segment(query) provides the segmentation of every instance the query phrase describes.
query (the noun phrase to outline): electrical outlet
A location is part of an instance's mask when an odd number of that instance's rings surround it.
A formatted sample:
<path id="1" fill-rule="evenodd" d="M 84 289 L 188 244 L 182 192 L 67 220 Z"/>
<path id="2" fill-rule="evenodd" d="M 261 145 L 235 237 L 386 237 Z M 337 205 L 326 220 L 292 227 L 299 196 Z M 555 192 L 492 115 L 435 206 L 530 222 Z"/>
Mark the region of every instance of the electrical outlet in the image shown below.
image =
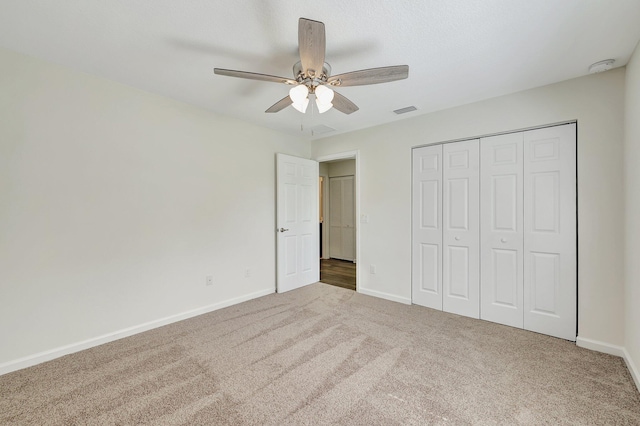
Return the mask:
<path id="1" fill-rule="evenodd" d="M 251 277 L 251 269 L 249 268 L 245 268 L 244 273 L 245 278 L 247 278 Z"/>
<path id="2" fill-rule="evenodd" d="M 208 286 L 212 286 L 213 284 L 213 276 L 211 275 L 207 276 L 206 277 L 206 285 Z"/>
<path id="3" fill-rule="evenodd" d="M 376 266 L 372 264 L 371 266 L 370 264 L 370 273 L 372 274 L 376 274 L 377 270 Z"/>

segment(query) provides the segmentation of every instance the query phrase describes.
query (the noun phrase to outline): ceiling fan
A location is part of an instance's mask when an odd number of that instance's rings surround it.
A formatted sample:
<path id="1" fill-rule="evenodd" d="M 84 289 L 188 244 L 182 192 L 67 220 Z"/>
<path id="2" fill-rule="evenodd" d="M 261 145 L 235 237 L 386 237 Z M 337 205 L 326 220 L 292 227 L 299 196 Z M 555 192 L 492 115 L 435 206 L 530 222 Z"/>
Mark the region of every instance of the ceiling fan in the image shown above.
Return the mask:
<path id="1" fill-rule="evenodd" d="M 408 65 L 401 65 L 367 69 L 331 76 L 331 66 L 325 62 L 325 30 L 323 22 L 299 18 L 298 38 L 300 61 L 293 65 L 293 78 L 289 78 L 242 71 L 214 68 L 215 74 L 248 79 L 272 82 L 293 86 L 290 90 L 289 95 L 277 102 L 264 112 L 269 113 L 279 112 L 290 105 L 304 114 L 309 103 L 308 94 L 315 95 L 318 110 L 321 114 L 332 107 L 348 115 L 360 109 L 353 102 L 336 92 L 331 88 L 384 83 L 408 78 Z"/>

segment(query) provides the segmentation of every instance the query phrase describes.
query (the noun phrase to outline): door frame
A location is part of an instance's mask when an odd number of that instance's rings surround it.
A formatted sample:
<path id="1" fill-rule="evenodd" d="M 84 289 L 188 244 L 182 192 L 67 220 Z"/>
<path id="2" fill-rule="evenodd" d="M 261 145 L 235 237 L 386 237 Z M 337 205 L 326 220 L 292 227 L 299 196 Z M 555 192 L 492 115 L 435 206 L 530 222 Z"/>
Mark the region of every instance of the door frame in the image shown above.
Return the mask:
<path id="1" fill-rule="evenodd" d="M 360 170 L 359 161 L 360 154 L 358 149 L 353 151 L 349 151 L 325 155 L 316 156 L 313 160 L 317 161 L 319 163 L 343 160 L 355 160 L 354 189 L 355 187 L 355 215 L 356 233 L 355 237 L 356 251 L 356 260 L 355 264 L 356 270 L 356 292 L 360 292 L 361 263 L 360 234 L 361 223 L 360 218 Z"/>

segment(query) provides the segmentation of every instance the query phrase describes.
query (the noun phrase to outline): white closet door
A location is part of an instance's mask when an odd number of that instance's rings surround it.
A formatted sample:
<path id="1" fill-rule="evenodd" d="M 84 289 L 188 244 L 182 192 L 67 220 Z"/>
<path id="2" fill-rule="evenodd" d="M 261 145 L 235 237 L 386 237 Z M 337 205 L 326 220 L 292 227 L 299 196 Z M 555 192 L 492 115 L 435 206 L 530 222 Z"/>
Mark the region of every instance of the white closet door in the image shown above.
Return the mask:
<path id="1" fill-rule="evenodd" d="M 334 177 L 330 178 L 329 215 L 330 239 L 329 237 L 329 251 L 330 257 L 344 260 L 355 261 L 355 209 L 354 186 L 354 176 L 345 176 L 343 177 Z"/>
<path id="2" fill-rule="evenodd" d="M 523 133 L 516 133 L 481 139 L 481 188 L 482 198 L 480 219 L 481 223 L 481 295 L 480 318 L 487 320 L 521 328 L 523 327 L 523 166 Z"/>
<path id="3" fill-rule="evenodd" d="M 524 328 L 530 330 L 574 341 L 576 340 L 577 265 L 576 180 L 576 124 L 571 124 L 524 132 L 524 183 L 525 187 L 524 210 Z"/>
<path id="4" fill-rule="evenodd" d="M 412 303 L 436 309 L 442 309 L 442 216 L 442 145 L 418 148 L 413 150 L 412 220 Z"/>
<path id="5" fill-rule="evenodd" d="M 479 318 L 479 276 L 480 272 L 479 235 L 479 139 L 447 144 L 443 146 L 443 254 L 443 310 L 465 316 Z"/>

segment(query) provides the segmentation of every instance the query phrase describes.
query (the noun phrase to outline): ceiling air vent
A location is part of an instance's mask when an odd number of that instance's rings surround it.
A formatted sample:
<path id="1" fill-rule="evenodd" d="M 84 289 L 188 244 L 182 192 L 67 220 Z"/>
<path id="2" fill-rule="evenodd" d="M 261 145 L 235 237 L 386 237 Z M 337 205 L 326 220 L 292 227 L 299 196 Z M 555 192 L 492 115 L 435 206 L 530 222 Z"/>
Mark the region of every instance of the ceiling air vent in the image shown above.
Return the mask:
<path id="1" fill-rule="evenodd" d="M 328 126 L 321 124 L 315 126 L 311 128 L 312 135 L 318 135 L 334 131 L 336 130 Z"/>
<path id="2" fill-rule="evenodd" d="M 414 106 L 409 106 L 407 107 L 395 110 L 393 112 L 399 115 L 417 110 L 418 109 Z"/>

